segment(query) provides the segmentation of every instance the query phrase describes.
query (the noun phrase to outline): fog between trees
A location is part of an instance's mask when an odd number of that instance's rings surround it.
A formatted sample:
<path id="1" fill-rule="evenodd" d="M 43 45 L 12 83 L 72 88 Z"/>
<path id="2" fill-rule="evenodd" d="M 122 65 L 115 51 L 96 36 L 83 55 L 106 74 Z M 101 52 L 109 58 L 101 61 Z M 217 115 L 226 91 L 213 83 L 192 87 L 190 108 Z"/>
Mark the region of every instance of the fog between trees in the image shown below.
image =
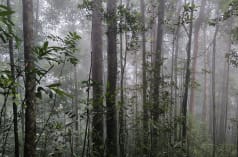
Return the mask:
<path id="1" fill-rule="evenodd" d="M 91 0 L 3 0 L 0 6 L 0 40 L 1 44 L 0 65 L 0 156 L 5 157 L 110 157 L 238 157 L 238 17 L 238 0 Z"/>

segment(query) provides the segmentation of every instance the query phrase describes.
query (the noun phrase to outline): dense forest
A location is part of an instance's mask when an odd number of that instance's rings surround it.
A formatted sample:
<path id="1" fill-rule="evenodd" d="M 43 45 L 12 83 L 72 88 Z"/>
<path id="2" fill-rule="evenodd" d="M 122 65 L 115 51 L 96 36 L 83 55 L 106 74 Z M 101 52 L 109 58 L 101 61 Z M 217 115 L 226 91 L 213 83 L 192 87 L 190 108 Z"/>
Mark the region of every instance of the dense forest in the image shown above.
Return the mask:
<path id="1" fill-rule="evenodd" d="M 238 0 L 0 0 L 0 139 L 0 157 L 238 157 Z"/>

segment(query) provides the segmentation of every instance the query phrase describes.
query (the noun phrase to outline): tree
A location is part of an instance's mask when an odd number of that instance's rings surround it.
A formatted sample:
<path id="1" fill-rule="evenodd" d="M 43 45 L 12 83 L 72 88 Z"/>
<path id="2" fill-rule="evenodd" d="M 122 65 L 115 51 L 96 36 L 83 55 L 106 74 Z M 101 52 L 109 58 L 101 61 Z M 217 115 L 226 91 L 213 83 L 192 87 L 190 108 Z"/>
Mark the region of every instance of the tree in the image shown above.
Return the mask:
<path id="1" fill-rule="evenodd" d="M 13 98 L 12 96 L 13 106 L 13 113 L 14 129 L 14 133 L 15 149 L 15 157 L 19 157 L 19 145 L 18 128 L 18 115 L 17 106 L 15 100 L 16 102 L 16 89 L 15 85 L 16 83 L 15 78 L 16 80 L 15 71 L 15 63 L 14 58 L 13 43 L 13 39 L 10 35 L 8 43 L 9 45 L 9 53 L 10 59 L 11 73 L 11 77 L 13 86 L 12 88 L 12 92 Z M 7 0 L 7 5 L 9 9 L 10 11 L 11 9 L 11 7 L 10 0 Z M 9 22 L 11 19 L 11 15 L 8 16 Z"/>
<path id="2" fill-rule="evenodd" d="M 188 36 L 188 41 L 186 49 L 187 55 L 186 63 L 185 76 L 184 90 L 182 102 L 182 114 L 183 118 L 182 125 L 182 138 L 183 144 L 185 144 L 187 140 L 187 110 L 188 98 L 188 94 L 190 79 L 190 72 L 191 54 L 192 37 L 193 29 L 193 23 L 194 5 L 194 0 L 192 0 L 192 5 L 190 11 L 190 16 L 189 20 L 190 20 Z"/>
<path id="3" fill-rule="evenodd" d="M 202 0 L 198 18 L 197 19 L 195 22 L 194 27 L 194 47 L 192 69 L 192 76 L 191 81 L 192 85 L 190 99 L 190 104 L 189 108 L 191 113 L 194 113 L 195 92 L 196 84 L 196 78 L 197 62 L 198 58 L 199 44 L 199 35 L 201 26 L 204 18 L 205 10 L 206 0 Z"/>
<path id="4" fill-rule="evenodd" d="M 143 150 L 143 154 L 144 156 L 148 155 L 148 151 L 149 145 L 148 140 L 149 142 L 148 135 L 148 131 L 149 127 L 148 123 L 149 117 L 148 112 L 147 95 L 147 83 L 146 72 L 147 68 L 146 63 L 146 41 L 145 24 L 145 4 L 144 0 L 140 0 L 141 18 L 142 30 L 141 34 L 142 40 L 142 90 L 143 108 L 143 139 L 144 143 Z"/>
<path id="5" fill-rule="evenodd" d="M 206 24 L 203 30 L 203 36 L 204 40 L 203 38 L 204 44 L 203 42 L 204 46 L 204 58 L 203 56 L 204 64 L 204 91 L 202 111 L 203 119 L 202 117 L 203 122 L 207 122 L 208 118 L 207 119 L 208 115 L 207 113 L 208 107 L 208 81 L 207 82 L 208 74 L 208 66 L 209 58 L 208 51 L 206 49 L 207 45 L 206 41 L 207 43 L 207 38 L 206 33 L 207 29 L 207 25 Z"/>
<path id="6" fill-rule="evenodd" d="M 75 129 L 76 133 L 75 142 L 75 150 L 77 154 L 79 151 L 78 152 L 79 148 L 79 115 L 78 111 L 79 113 L 78 100 L 79 102 L 78 96 L 79 92 L 78 85 L 78 78 L 77 65 L 74 65 L 74 87 L 75 85 L 74 90 L 74 96 L 75 96 L 74 100 L 74 104 L 73 108 L 75 111 Z"/>
<path id="7" fill-rule="evenodd" d="M 35 111 L 36 105 L 36 98 L 35 94 L 36 84 L 36 78 L 34 61 L 33 44 L 33 4 L 32 0 L 22 0 L 23 6 L 23 23 L 24 45 L 24 53 L 25 75 L 25 103 L 26 107 L 25 116 L 25 135 L 24 152 L 24 156 L 27 157 L 35 157 L 36 155 L 35 148 L 36 150 L 36 109 Z"/>
<path id="8" fill-rule="evenodd" d="M 120 102 L 119 119 L 119 144 L 120 150 L 119 148 L 120 156 L 123 157 L 125 156 L 125 130 L 126 126 L 125 121 L 125 107 L 124 102 L 124 78 L 126 62 L 126 52 L 127 50 L 125 48 L 125 55 L 123 58 L 123 21 L 124 17 L 123 16 L 122 11 L 120 11 L 120 22 L 119 26 L 120 36 Z M 120 6 L 122 7 L 123 5 L 122 0 L 120 0 Z M 127 41 L 128 40 L 124 41 L 127 42 Z M 126 42 L 125 44 L 127 44 Z"/>
<path id="9" fill-rule="evenodd" d="M 216 156 L 215 152 L 216 154 L 216 97 L 215 99 L 216 93 L 215 84 L 216 62 L 216 42 L 217 44 L 216 40 L 219 29 L 218 19 L 217 21 L 216 19 L 216 24 L 215 31 L 213 39 L 213 43 L 212 60 L 212 107 L 213 123 L 213 132 L 212 136 L 213 145 L 212 157 L 215 157 Z M 218 8 L 216 12 L 216 15 L 218 15 Z"/>
<path id="10" fill-rule="evenodd" d="M 103 56 L 102 47 L 103 43 L 102 38 L 102 1 L 100 0 L 94 0 L 93 3 L 92 25 L 92 36 L 91 34 L 92 40 L 92 70 L 93 92 L 93 110 L 92 131 L 92 137 L 93 151 L 92 149 L 93 156 L 103 156 L 104 152 L 103 128 Z"/>
<path id="11" fill-rule="evenodd" d="M 152 156 L 156 156 L 158 155 L 157 151 L 158 147 L 158 128 L 157 130 L 159 118 L 159 114 L 163 112 L 164 111 L 161 111 L 159 96 L 160 96 L 160 88 L 162 80 L 161 79 L 161 68 L 163 63 L 162 58 L 162 48 L 163 36 L 164 18 L 165 2 L 164 0 L 160 0 L 159 2 L 158 13 L 158 17 L 157 21 L 158 21 L 157 33 L 156 52 L 155 51 L 154 67 L 153 90 L 153 107 L 152 114 L 154 126 L 153 125 L 152 132 L 153 136 L 152 143 Z"/>
<path id="12" fill-rule="evenodd" d="M 117 155 L 117 121 L 116 114 L 117 116 L 116 105 L 116 94 L 117 74 L 117 18 L 116 11 L 117 5 L 117 0 L 108 0 L 107 3 L 107 22 L 108 26 L 107 35 L 107 59 L 108 63 L 107 68 L 107 83 L 106 98 L 107 116 L 106 114 L 107 130 L 106 149 L 107 151 L 106 156 L 109 157 L 116 157 Z"/>

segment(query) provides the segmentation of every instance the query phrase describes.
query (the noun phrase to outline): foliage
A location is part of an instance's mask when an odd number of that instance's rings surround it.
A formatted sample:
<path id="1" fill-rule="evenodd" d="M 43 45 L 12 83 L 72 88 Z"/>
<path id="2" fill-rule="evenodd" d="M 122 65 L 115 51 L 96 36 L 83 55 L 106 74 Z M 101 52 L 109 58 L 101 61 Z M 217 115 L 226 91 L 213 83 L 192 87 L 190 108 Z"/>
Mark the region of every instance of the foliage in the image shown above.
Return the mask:
<path id="1" fill-rule="evenodd" d="M 6 70 L 2 70 L 4 71 L 0 71 L 0 94 L 4 94 L 2 95 L 8 94 L 5 92 L 10 91 L 11 87 L 12 89 L 13 83 L 13 82 L 10 71 Z"/>
<path id="2" fill-rule="evenodd" d="M 181 138 L 182 127 L 185 117 L 181 116 L 181 104 L 184 93 L 184 66 L 187 43 L 187 27 L 197 15 L 196 11 L 199 6 L 197 0 L 193 3 L 179 4 L 182 0 L 165 1 L 165 13 L 163 47 L 161 78 L 159 97 L 159 103 L 156 111 L 152 108 L 154 104 L 152 96 L 154 65 L 154 50 L 156 46 L 156 22 L 159 2 L 153 0 L 145 1 L 145 23 L 141 24 L 141 15 L 139 11 L 139 0 L 131 0 L 125 5 L 125 0 L 117 8 L 115 18 L 105 12 L 106 1 L 102 1 L 101 14 L 106 22 L 117 22 L 117 33 L 123 36 L 122 41 L 122 49 L 129 53 L 122 57 L 126 65 L 124 83 L 124 105 L 125 133 L 125 156 L 147 156 L 142 154 L 144 149 L 151 151 L 153 146 L 150 142 L 154 139 L 152 128 L 156 128 L 158 132 L 158 149 L 156 153 L 162 157 L 178 157 L 187 156 L 202 157 L 211 156 L 213 149 L 211 130 L 208 126 L 210 122 L 199 120 L 203 115 L 203 98 L 206 99 L 207 110 L 211 110 L 209 93 L 210 81 L 210 70 L 209 55 L 212 50 L 214 28 L 203 25 L 204 33 L 200 32 L 199 37 L 199 47 L 198 66 L 196 70 L 197 79 L 189 84 L 189 88 L 196 87 L 196 93 L 196 112 L 188 118 L 189 124 L 186 129 L 187 133 L 187 139 Z M 36 107 L 37 129 L 37 156 L 79 156 L 84 144 L 87 156 L 91 155 L 93 143 L 91 139 L 91 124 L 93 116 L 91 86 L 98 87 L 98 83 L 92 80 L 81 81 L 87 79 L 90 62 L 90 32 L 89 21 L 86 26 L 82 20 L 89 20 L 84 17 L 91 17 L 94 0 L 82 0 L 78 8 L 87 14 L 79 13 L 72 8 L 77 6 L 78 0 L 47 0 L 39 6 L 39 22 L 43 25 L 37 31 L 42 34 L 51 34 L 51 28 L 56 35 L 49 35 L 45 42 L 40 38 L 35 39 L 38 44 L 34 49 L 34 61 L 36 66 L 33 72 L 36 74 L 37 85 L 36 89 L 37 103 Z M 215 26 L 219 19 L 220 25 L 217 41 L 217 76 L 215 82 L 220 83 L 216 87 L 217 105 L 222 104 L 216 109 L 223 111 L 223 92 L 226 80 L 231 81 L 228 96 L 228 117 L 236 113 L 234 109 L 237 93 L 236 83 L 237 79 L 234 69 L 230 69 L 229 79 L 220 76 L 222 69 L 226 70 L 220 60 L 224 61 L 224 53 L 226 48 L 223 44 L 228 36 L 223 34 L 227 28 L 222 22 L 232 16 L 237 17 L 238 0 L 223 0 L 217 5 L 218 0 L 211 0 L 206 7 L 209 16 L 214 16 L 216 6 L 219 5 L 222 16 L 207 21 L 210 26 Z M 22 45 L 18 45 L 18 49 L 14 49 L 14 57 L 18 57 L 15 67 L 16 71 L 17 83 L 14 85 L 8 65 L 0 70 L 0 101 L 10 96 L 12 87 L 17 87 L 17 96 L 22 97 L 20 102 L 24 104 L 24 66 L 21 61 L 23 49 Z M 1 52 L 5 52 L 9 37 L 14 38 L 14 46 L 18 40 L 13 32 L 13 22 L 7 17 L 15 13 L 6 7 L 0 5 L 0 39 L 3 43 Z M 144 118 L 142 92 L 141 77 L 142 73 L 141 56 L 141 33 L 145 32 L 146 62 L 146 95 L 147 99 L 146 106 L 148 110 L 148 123 L 147 130 L 142 127 Z M 1 142 L 6 139 L 6 134 L 12 124 L 12 114 L 10 110 L 9 100 L 4 100 L 7 107 L 2 106 L 1 111 L 0 124 Z M 235 17 L 232 33 L 232 51 L 226 54 L 227 62 L 234 67 L 238 67 L 238 56 L 236 51 L 238 36 L 238 30 Z M 236 156 L 235 146 L 234 141 L 216 145 L 216 152 L 218 157 Z M 72 31 L 64 37 L 60 35 L 72 29 L 81 31 L 86 44 L 82 44 L 79 48 L 85 48 L 84 54 L 80 54 L 82 63 L 78 65 L 77 53 L 79 52 L 78 41 L 82 38 Z M 24 143 L 24 106 L 18 105 L 19 124 L 20 138 L 20 143 Z M 7 146 L 12 151 L 13 145 L 13 133 L 10 133 Z M 150 144 L 142 143 L 145 130 Z M 153 120 L 153 113 L 159 113 L 158 123 Z M 230 138 L 234 136 L 235 129 L 225 135 Z M 16 24 L 21 29 L 17 33 L 21 36 L 22 23 Z M 106 92 L 99 101 L 105 101 L 104 97 L 111 93 Z M 234 127 L 238 121 L 234 117 L 234 124 L 228 124 Z M 118 101 L 115 105 L 122 106 L 122 102 Z M 169 29 L 168 20 L 173 25 Z M 106 32 L 106 28 L 103 24 L 103 32 Z M 107 46 L 102 45 L 104 52 Z M 190 15 L 194 10 L 194 18 Z M 12 156 L 10 151 L 5 154 Z M 206 116 L 210 118 L 211 111 Z M 121 45 L 117 42 L 118 50 Z M 106 114 L 104 107 L 102 114 Z M 222 116 L 218 111 L 217 116 Z M 174 19 L 168 19 L 173 15 Z M 103 56 L 104 62 L 107 56 Z M 12 1 L 17 6 L 17 2 Z M 103 44 L 107 43 L 103 39 Z M 78 137 L 79 144 L 76 143 Z M 119 91 L 116 96 L 119 97 Z"/>
<path id="3" fill-rule="evenodd" d="M 44 42 L 42 46 L 39 46 L 34 49 L 34 51 L 36 55 L 36 62 L 38 66 L 36 68 L 34 72 L 36 73 L 38 77 L 37 80 L 38 84 L 41 85 L 41 82 L 42 78 L 46 76 L 52 70 L 55 65 L 64 64 L 67 62 L 71 63 L 71 64 L 75 65 L 78 63 L 78 59 L 73 55 L 78 51 L 78 47 L 76 46 L 78 41 L 81 37 L 74 32 L 71 32 L 64 38 L 52 35 L 48 37 L 52 41 L 57 43 L 57 46 L 49 46 L 49 42 L 48 41 Z M 41 92 L 43 91 L 47 94 L 49 94 L 50 98 L 53 98 L 53 93 L 55 93 L 59 95 L 60 96 L 67 96 L 71 97 L 72 96 L 68 94 L 58 87 L 62 84 L 58 83 L 54 83 L 43 87 L 44 86 L 39 86 L 37 89 L 37 97 L 42 98 Z M 40 66 L 42 62 L 46 62 L 48 63 L 48 67 L 47 69 Z"/>
<path id="4" fill-rule="evenodd" d="M 183 6 L 183 11 L 180 23 L 183 24 L 187 24 L 191 23 L 191 22 L 194 17 L 191 17 L 191 12 L 193 12 L 197 10 L 197 6 L 195 4 L 187 3 L 184 5 Z"/>
<path id="5" fill-rule="evenodd" d="M 3 5 L 0 5 L 0 38 L 3 43 L 6 43 L 10 37 L 15 37 L 15 35 L 12 30 L 12 29 L 14 25 L 12 21 L 10 20 L 9 16 L 13 14 L 14 12 L 7 7 Z M 10 91 L 14 84 L 12 79 L 10 70 L 6 69 L 0 72 L 0 89 L 4 91 L 1 91 L 1 94 L 6 94 L 5 91 L 8 90 L 8 92 Z"/>
<path id="6" fill-rule="evenodd" d="M 88 13 L 91 12 L 92 10 L 92 3 L 93 5 L 92 1 L 88 0 L 82 0 L 84 1 L 80 4 L 78 6 L 79 9 L 85 9 Z M 88 15 L 89 15 L 90 14 L 88 14 Z"/>
<path id="7" fill-rule="evenodd" d="M 120 21 L 119 26 L 119 33 L 126 32 L 132 32 L 134 34 L 139 33 L 142 29 L 142 27 L 139 21 L 140 21 L 140 16 L 139 12 L 135 11 L 134 11 L 130 9 L 126 6 L 124 5 L 120 5 L 119 7 L 118 5 L 117 13 L 119 21 Z M 106 18 L 111 18 L 107 16 L 106 14 Z"/>
<path id="8" fill-rule="evenodd" d="M 7 7 L 3 5 L 0 5 L 0 37 L 2 41 L 6 43 L 9 38 L 10 37 L 14 36 L 15 38 L 14 32 L 13 34 L 12 28 L 14 25 L 12 21 L 10 20 L 9 16 L 13 14 L 15 12 L 11 10 Z"/>
<path id="9" fill-rule="evenodd" d="M 52 35 L 47 37 L 54 42 L 55 42 L 60 46 L 49 46 L 49 42 L 47 41 L 40 47 L 36 47 L 34 51 L 36 54 L 39 61 L 46 60 L 51 66 L 53 63 L 57 63 L 59 64 L 64 62 L 65 61 L 69 61 L 71 64 L 76 65 L 78 61 L 76 57 L 74 55 L 78 50 L 77 43 L 78 41 L 81 37 L 74 32 L 71 32 L 64 38 L 57 36 Z"/>
<path id="10" fill-rule="evenodd" d="M 237 68 L 238 66 L 238 55 L 237 51 L 233 50 L 231 53 L 227 54 L 226 55 L 226 56 L 228 63 Z"/>

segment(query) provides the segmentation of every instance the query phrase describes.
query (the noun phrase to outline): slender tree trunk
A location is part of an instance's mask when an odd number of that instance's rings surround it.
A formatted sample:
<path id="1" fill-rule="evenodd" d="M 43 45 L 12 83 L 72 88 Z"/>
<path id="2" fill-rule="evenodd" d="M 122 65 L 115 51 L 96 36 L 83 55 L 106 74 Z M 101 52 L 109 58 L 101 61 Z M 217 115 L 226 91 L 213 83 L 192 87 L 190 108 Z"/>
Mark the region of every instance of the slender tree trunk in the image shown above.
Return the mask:
<path id="1" fill-rule="evenodd" d="M 6 117 L 7 107 L 6 107 L 8 99 L 9 94 L 9 90 L 4 89 L 4 98 L 0 114 L 0 126 L 2 130 L 2 144 L 1 149 L 2 147 L 1 153 L 2 151 L 1 156 L 4 157 L 5 155 L 6 139 L 6 137 L 4 133 L 4 130 L 8 130 L 6 128 Z M 3 121 L 2 123 L 2 119 L 3 117 Z"/>
<path id="2" fill-rule="evenodd" d="M 183 118 L 182 125 L 182 136 L 183 144 L 185 144 L 187 139 L 187 110 L 188 98 L 188 94 L 190 79 L 190 72 L 191 54 L 192 37 L 193 29 L 193 9 L 191 12 L 191 21 L 189 31 L 189 39 L 186 50 L 187 52 L 187 58 L 186 67 L 185 78 L 184 89 L 184 93 L 182 103 L 182 114 Z M 194 0 L 192 0 L 192 5 L 194 4 Z"/>
<path id="3" fill-rule="evenodd" d="M 124 64 L 126 63 L 123 63 L 124 59 L 123 54 L 123 32 L 122 28 L 123 23 L 122 23 L 124 16 L 123 18 L 121 14 L 120 19 L 120 29 L 119 27 L 120 33 L 120 73 L 121 77 L 120 84 L 120 103 L 119 120 L 119 141 L 120 151 L 119 153 L 121 157 L 124 157 L 125 155 L 125 130 L 124 117 L 125 119 L 124 112 L 124 107 L 125 109 L 124 102 L 124 70 L 125 72 Z M 123 5 L 122 0 L 120 0 L 120 4 L 121 6 Z"/>
<path id="4" fill-rule="evenodd" d="M 117 0 L 108 0 L 107 3 L 107 10 L 108 20 L 107 18 L 108 30 L 107 34 L 108 40 L 108 51 L 107 49 L 108 57 L 108 68 L 107 66 L 108 71 L 107 88 L 106 96 L 107 114 L 107 137 L 106 141 L 107 151 L 106 156 L 109 157 L 116 157 L 117 155 L 117 143 L 118 145 L 117 138 L 117 121 L 116 100 L 116 94 L 117 74 L 117 20 L 116 16 Z"/>
<path id="5" fill-rule="evenodd" d="M 216 62 L 215 64 L 216 60 L 216 38 L 218 33 L 219 27 L 218 22 L 217 20 L 216 25 L 215 32 L 213 40 L 213 45 L 212 62 L 212 101 L 213 121 L 213 146 L 212 157 L 215 157 L 216 156 L 215 152 L 216 154 L 216 102 L 215 95 L 216 97 L 215 84 L 215 78 Z"/>
<path id="6" fill-rule="evenodd" d="M 218 122 L 219 128 L 217 134 L 218 134 L 217 143 L 220 144 L 225 144 L 226 142 L 226 137 L 227 119 L 228 105 L 229 87 L 229 75 L 230 67 L 228 61 L 227 63 L 227 59 L 229 60 L 229 58 L 225 58 L 224 57 L 224 61 L 223 80 L 221 90 L 221 98 L 219 108 L 219 118 Z M 231 50 L 231 40 L 229 40 L 228 45 L 228 52 L 232 51 Z"/>
<path id="7" fill-rule="evenodd" d="M 140 0 L 141 17 L 141 21 L 142 27 L 143 29 L 141 33 L 142 41 L 142 90 L 143 108 L 143 154 L 144 156 L 148 156 L 149 142 L 149 136 L 148 134 L 149 130 L 149 126 L 148 122 L 149 118 L 148 112 L 147 95 L 147 78 L 146 73 L 147 69 L 146 56 L 146 42 L 145 25 L 145 2 L 144 0 Z"/>
<path id="8" fill-rule="evenodd" d="M 171 145 L 172 145 L 174 139 L 177 137 L 172 135 L 176 135 L 176 125 L 174 119 L 176 118 L 176 114 L 177 108 L 176 110 L 175 100 L 174 93 L 176 89 L 176 86 L 175 89 L 173 85 L 174 83 L 174 79 L 175 67 L 174 63 L 175 59 L 176 43 L 176 28 L 174 32 L 173 32 L 172 49 L 171 65 L 171 69 L 170 84 L 171 84 L 170 89 L 170 93 L 169 112 L 169 122 L 170 126 L 168 127 L 173 128 L 174 126 L 174 131 L 169 132 L 169 139 L 170 139 L 168 144 Z M 168 150 L 169 154 L 172 154 L 174 152 L 170 151 L 170 149 L 168 146 Z"/>
<path id="9" fill-rule="evenodd" d="M 34 26 L 35 31 L 33 32 L 35 33 L 34 36 L 35 34 L 34 39 L 35 43 L 39 42 L 38 41 L 38 37 L 39 31 L 38 33 L 39 29 L 39 23 L 40 25 L 39 21 L 39 17 L 40 5 L 40 0 L 37 0 L 36 3 L 36 14 Z"/>
<path id="10" fill-rule="evenodd" d="M 192 113 L 193 114 L 195 110 L 194 101 L 195 103 L 195 98 L 196 78 L 197 62 L 198 58 L 199 44 L 199 34 L 201 26 L 203 21 L 205 10 L 206 0 L 202 0 L 201 4 L 200 13 L 199 11 L 199 16 L 195 23 L 194 34 L 194 51 L 193 55 L 192 72 L 192 76 L 191 81 L 192 85 L 190 99 L 190 105 L 189 110 L 190 108 L 190 113 Z"/>
<path id="11" fill-rule="evenodd" d="M 127 86 L 123 84 L 126 83 L 126 80 L 124 82 L 125 77 L 126 67 L 127 63 L 128 47 L 128 35 L 126 29 L 125 32 L 125 50 L 124 57 L 122 54 L 121 59 L 122 59 L 121 66 L 122 69 L 121 74 L 121 90 L 122 88 L 121 95 L 121 101 L 123 105 L 121 109 L 122 109 L 122 114 L 123 112 L 122 118 L 123 116 L 122 120 L 123 120 L 121 124 L 122 124 L 123 127 L 122 128 L 121 133 L 123 133 L 121 144 L 121 147 L 123 147 L 123 152 L 125 152 L 121 154 L 122 157 L 126 156 L 128 143 L 127 136 L 128 132 L 127 127 L 126 111 L 125 102 L 124 93 L 126 93 L 126 88 L 123 87 Z M 126 0 L 126 9 L 129 10 L 129 4 L 130 0 Z M 124 46 L 120 47 L 123 48 L 123 47 Z M 123 41 L 122 42 L 123 44 Z"/>
<path id="12" fill-rule="evenodd" d="M 163 35 L 164 17 L 165 6 L 165 2 L 164 0 L 160 0 L 159 3 L 158 12 L 158 16 L 157 39 L 155 57 L 154 71 L 153 93 L 153 105 L 152 116 L 154 125 L 153 128 L 152 132 L 153 136 L 152 143 L 152 156 L 154 157 L 158 156 L 158 133 L 157 124 L 158 126 L 159 117 L 160 113 L 163 112 L 160 108 L 160 104 L 159 99 L 161 82 L 162 80 L 160 75 L 161 71 L 162 64 L 162 47 Z"/>
<path id="13" fill-rule="evenodd" d="M 204 41 L 204 93 L 203 100 L 202 115 L 202 121 L 206 124 L 207 124 L 208 116 L 207 109 L 208 111 L 208 103 L 209 105 L 208 100 L 208 76 L 207 78 L 208 70 L 208 63 L 209 59 L 207 50 L 206 49 L 206 44 L 207 46 L 206 41 L 207 43 L 206 31 L 207 27 L 205 27 L 203 31 Z"/>
<path id="14" fill-rule="evenodd" d="M 35 104 L 36 100 L 35 93 L 36 84 L 35 79 L 35 71 L 34 73 L 35 67 L 34 63 L 33 44 L 33 4 L 32 0 L 22 0 L 23 4 L 23 23 L 24 45 L 24 52 L 25 74 L 25 103 L 26 107 L 25 120 L 25 134 L 24 153 L 24 157 L 35 157 L 36 155 L 35 148 L 36 150 L 36 117 L 35 108 L 36 108 Z"/>
<path id="15" fill-rule="evenodd" d="M 178 85 L 179 87 L 178 80 L 178 59 L 180 44 L 179 46 L 180 32 L 181 25 L 180 22 L 181 20 L 180 13 L 182 9 L 181 5 L 180 5 L 177 14 L 178 12 L 179 17 L 178 18 L 178 25 L 176 29 L 174 42 L 175 46 L 173 63 L 174 75 L 173 73 L 174 89 L 173 87 L 174 93 L 174 102 L 173 102 L 175 106 L 174 107 L 174 115 L 176 119 L 178 115 L 179 116 L 180 111 L 179 113 L 180 106 L 179 108 L 178 89 Z M 176 141 L 178 137 L 178 123 L 176 122 L 174 122 L 174 137 Z"/>
<path id="16" fill-rule="evenodd" d="M 155 54 L 156 36 L 156 27 L 157 29 L 156 19 L 154 19 L 155 15 L 155 9 L 153 6 L 152 11 L 152 27 L 150 32 L 150 36 L 152 40 L 151 39 L 150 46 L 150 67 L 151 69 L 148 77 L 150 81 L 150 85 L 148 86 L 150 90 L 149 91 L 149 97 L 148 104 L 153 104 L 154 94 L 153 88 L 154 82 L 154 73 L 153 69 L 155 62 Z M 149 111 L 147 112 L 151 113 L 149 115 L 149 146 L 150 144 L 149 151 L 149 156 L 153 155 L 152 154 L 152 147 L 153 131 L 152 133 L 153 127 L 153 114 L 152 116 L 153 110 L 153 106 L 151 105 L 147 107 L 149 107 Z"/>
<path id="17" fill-rule="evenodd" d="M 92 69 L 93 91 L 93 110 L 92 131 L 92 139 L 93 147 L 92 154 L 93 152 L 93 157 L 101 156 L 103 157 L 104 153 L 104 149 L 103 128 L 103 51 L 102 47 L 103 43 L 102 32 L 102 0 L 94 0 L 93 3 L 92 27 Z"/>
<path id="18" fill-rule="evenodd" d="M 230 67 L 229 63 L 227 63 L 227 67 L 226 82 L 226 87 L 225 91 L 226 89 L 225 104 L 225 120 L 224 124 L 225 122 L 224 126 L 224 130 L 225 136 L 224 134 L 225 138 L 224 136 L 225 139 L 224 139 L 226 143 L 227 124 L 228 118 L 228 112 L 229 98 L 229 83 L 230 85 L 229 81 L 230 71 Z"/>
<path id="19" fill-rule="evenodd" d="M 225 85 L 226 83 L 225 92 L 226 90 L 225 95 L 225 116 L 224 120 L 225 118 L 224 125 L 224 143 L 226 143 L 227 127 L 228 115 L 229 99 L 229 91 L 230 81 L 229 80 L 230 76 L 229 78 L 230 74 L 230 70 L 229 57 L 228 55 L 228 60 L 225 60 L 226 68 L 227 66 L 226 73 L 226 80 Z M 232 16 L 229 21 L 230 22 L 231 22 L 229 30 L 230 31 L 229 38 L 228 48 L 229 52 L 231 51 L 232 41 L 232 33 L 231 33 L 233 29 L 233 24 L 232 24 L 234 20 Z"/>
<path id="20" fill-rule="evenodd" d="M 75 126 L 76 136 L 74 142 L 75 140 L 75 151 L 78 155 L 79 151 L 79 135 L 80 137 L 79 132 L 79 118 L 78 113 L 79 109 L 78 104 L 78 93 L 79 95 L 78 88 L 78 80 L 77 73 L 78 75 L 77 70 L 77 66 L 74 66 L 74 80 L 75 92 L 74 90 L 75 95 L 74 102 L 75 118 Z"/>
<path id="21" fill-rule="evenodd" d="M 238 157 L 238 122 L 236 122 L 236 157 Z M 238 113 L 238 100 L 236 97 L 236 105 L 237 103 L 236 112 Z M 236 119 L 238 119 L 238 114 L 236 115 Z"/>
<path id="22" fill-rule="evenodd" d="M 237 132 L 236 135 L 237 133 L 236 137 L 237 135 L 236 144 L 236 156 L 238 157 L 238 123 L 236 124 L 237 126 Z"/>
<path id="23" fill-rule="evenodd" d="M 16 80 L 15 75 L 15 70 L 14 55 L 13 44 L 13 40 L 10 36 L 9 43 L 9 49 L 10 61 L 11 71 L 11 75 L 13 82 L 12 92 L 13 98 L 12 96 L 13 106 L 13 117 L 14 129 L 14 133 L 15 149 L 15 157 L 19 157 L 19 145 L 18 128 L 18 120 L 17 115 L 18 117 L 17 110 L 17 106 L 15 100 L 16 102 L 16 89 L 15 84 Z M 11 8 L 10 0 L 7 0 L 7 5 L 10 10 Z M 11 16 L 8 16 L 9 20 L 11 20 Z"/>
<path id="24" fill-rule="evenodd" d="M 135 98 L 134 107 L 134 120 L 135 130 L 134 135 L 135 139 L 134 144 L 134 153 L 135 155 L 140 154 L 142 153 L 141 149 L 141 145 L 140 130 L 139 132 L 140 126 L 139 124 L 140 120 L 139 122 L 138 106 L 139 105 L 138 102 L 138 91 L 137 93 L 138 89 L 138 66 L 137 59 L 138 61 L 138 56 L 136 52 L 134 52 L 135 56 L 134 57 L 135 61 L 134 59 L 135 67 L 135 88 L 136 90 L 134 92 L 134 100 Z"/>
<path id="25" fill-rule="evenodd" d="M 8 128 L 6 129 L 4 135 L 3 133 L 4 138 L 3 139 L 2 152 L 1 153 L 2 157 L 5 157 L 6 149 L 6 147 L 9 135 L 12 125 L 12 122 L 9 127 L 8 125 Z"/>

